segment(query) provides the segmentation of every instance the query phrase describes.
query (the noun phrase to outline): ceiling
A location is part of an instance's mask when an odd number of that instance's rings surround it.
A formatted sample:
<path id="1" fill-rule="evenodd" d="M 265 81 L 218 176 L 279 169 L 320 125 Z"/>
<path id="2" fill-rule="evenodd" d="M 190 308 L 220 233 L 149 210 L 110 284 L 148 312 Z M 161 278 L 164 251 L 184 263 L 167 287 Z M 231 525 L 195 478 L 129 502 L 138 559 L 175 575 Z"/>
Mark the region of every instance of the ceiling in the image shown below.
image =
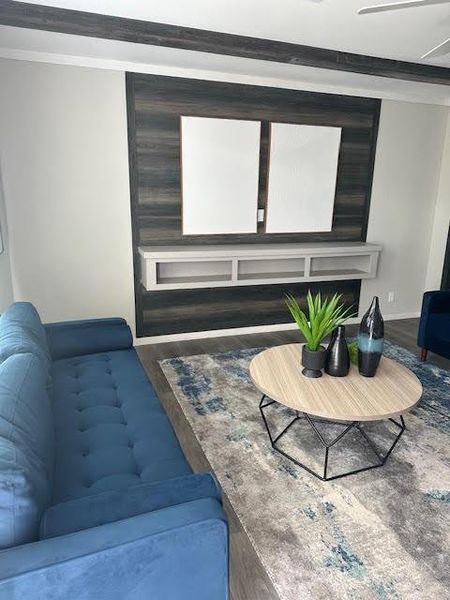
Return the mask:
<path id="1" fill-rule="evenodd" d="M 384 3 L 391 0 L 125 0 L 26 0 L 32 3 L 158 22 L 289 42 L 380 57 L 450 67 L 450 55 L 421 60 L 420 56 L 450 37 L 450 3 L 446 4 L 425 6 L 368 15 L 357 15 L 357 9 L 367 5 Z"/>

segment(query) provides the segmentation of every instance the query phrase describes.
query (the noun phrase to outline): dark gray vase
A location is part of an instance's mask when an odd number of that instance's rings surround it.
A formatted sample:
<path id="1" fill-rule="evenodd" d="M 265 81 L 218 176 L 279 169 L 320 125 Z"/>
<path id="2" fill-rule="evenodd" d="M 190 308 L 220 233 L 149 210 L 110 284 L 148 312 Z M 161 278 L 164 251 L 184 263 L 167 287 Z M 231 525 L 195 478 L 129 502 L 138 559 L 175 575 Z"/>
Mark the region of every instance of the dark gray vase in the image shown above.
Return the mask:
<path id="1" fill-rule="evenodd" d="M 379 299 L 375 296 L 368 310 L 363 317 L 360 326 L 358 338 L 358 366 L 360 374 L 366 377 L 373 377 L 376 373 L 382 355 L 384 344 L 384 323 L 379 306 Z"/>
<path id="2" fill-rule="evenodd" d="M 325 365 L 326 353 L 326 349 L 321 345 L 317 351 L 310 351 L 305 344 L 302 350 L 302 364 L 304 368 L 302 371 L 303 375 L 310 378 L 318 378 L 322 376 L 322 370 Z"/>
<path id="3" fill-rule="evenodd" d="M 350 359 L 349 352 L 345 336 L 345 326 L 341 325 L 334 330 L 330 342 L 328 346 L 326 355 L 325 372 L 330 375 L 336 377 L 343 377 L 348 375 L 350 367 Z"/>

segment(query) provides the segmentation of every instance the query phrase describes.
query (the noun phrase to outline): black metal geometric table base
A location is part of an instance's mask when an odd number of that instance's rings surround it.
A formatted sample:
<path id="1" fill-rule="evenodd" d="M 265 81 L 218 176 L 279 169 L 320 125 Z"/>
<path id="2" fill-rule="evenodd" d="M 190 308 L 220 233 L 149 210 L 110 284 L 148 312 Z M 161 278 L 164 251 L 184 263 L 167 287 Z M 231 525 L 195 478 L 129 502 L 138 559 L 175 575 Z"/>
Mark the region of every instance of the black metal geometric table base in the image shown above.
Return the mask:
<path id="1" fill-rule="evenodd" d="M 323 481 L 329 481 L 352 475 L 383 466 L 386 462 L 397 444 L 406 428 L 403 416 L 400 416 L 400 423 L 391 418 L 389 420 L 399 428 L 399 432 L 389 449 L 383 454 L 369 437 L 363 427 L 362 422 L 356 421 L 350 422 L 340 434 L 330 441 L 326 441 L 318 429 L 316 423 L 321 422 L 325 422 L 329 424 L 337 424 L 342 426 L 343 423 L 326 419 L 312 418 L 309 414 L 296 411 L 296 415 L 292 421 L 275 437 L 273 437 L 264 412 L 265 409 L 276 402 L 263 395 L 260 402 L 259 408 L 272 446 L 276 451 L 313 475 Z M 280 440 L 296 422 L 301 419 L 305 419 L 312 429 L 325 450 L 324 459 L 323 475 L 319 474 L 284 451 L 277 444 Z M 376 458 L 376 462 L 367 466 L 332 476 L 327 475 L 329 463 L 329 450 L 347 434 L 353 430 L 357 430 L 362 436 L 368 444 Z"/>

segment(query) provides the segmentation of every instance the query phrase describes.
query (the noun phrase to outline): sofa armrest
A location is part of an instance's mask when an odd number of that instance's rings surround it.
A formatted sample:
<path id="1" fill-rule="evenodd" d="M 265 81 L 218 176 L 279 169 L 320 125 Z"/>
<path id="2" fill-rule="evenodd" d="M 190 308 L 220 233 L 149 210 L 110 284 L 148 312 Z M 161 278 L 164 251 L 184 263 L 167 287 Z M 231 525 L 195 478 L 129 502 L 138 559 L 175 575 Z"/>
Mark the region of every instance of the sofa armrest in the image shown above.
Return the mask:
<path id="1" fill-rule="evenodd" d="M 444 290 L 440 291 L 431 291 L 427 292 L 423 295 L 423 299 L 418 334 L 418 345 L 423 348 L 427 348 L 426 344 L 428 317 L 433 314 L 450 314 L 450 290 Z"/>
<path id="2" fill-rule="evenodd" d="M 89 320 L 69 321 L 44 325 L 46 332 L 51 358 L 54 360 L 87 354 L 98 353 L 131 348 L 133 341 L 131 330 L 123 318 L 106 318 Z"/>
<path id="3" fill-rule="evenodd" d="M 175 478 L 163 481 L 139 484 L 122 490 L 108 491 L 78 498 L 52 506 L 44 513 L 41 523 L 40 539 L 63 535 L 117 521 L 170 506 L 205 498 L 214 498 L 220 502 L 221 494 L 217 482 L 211 473 L 200 473 Z"/>
<path id="4" fill-rule="evenodd" d="M 228 540 L 226 520 L 221 504 L 213 499 L 203 499 L 71 534 L 9 549 L 0 553 L 0 598 L 39 600 L 62 598 L 66 600 L 136 600 L 147 598 L 170 600 L 226 600 L 228 584 Z"/>

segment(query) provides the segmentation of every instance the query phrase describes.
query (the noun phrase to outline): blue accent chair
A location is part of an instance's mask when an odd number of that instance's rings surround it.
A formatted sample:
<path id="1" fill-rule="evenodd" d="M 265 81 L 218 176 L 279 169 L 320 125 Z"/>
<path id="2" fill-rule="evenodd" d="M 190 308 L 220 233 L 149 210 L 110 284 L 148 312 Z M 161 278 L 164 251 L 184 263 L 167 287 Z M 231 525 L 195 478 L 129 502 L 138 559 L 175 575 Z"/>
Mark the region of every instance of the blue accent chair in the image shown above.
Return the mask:
<path id="1" fill-rule="evenodd" d="M 194 474 L 183 453 L 168 419 L 132 345 L 132 336 L 126 321 L 117 318 L 57 323 L 43 326 L 32 304 L 20 302 L 12 305 L 0 318 L 0 600 L 226 600 L 228 596 L 228 529 L 219 489 L 214 477 L 208 473 Z"/>
<path id="2" fill-rule="evenodd" d="M 422 348 L 421 359 L 426 361 L 428 350 L 450 359 L 450 290 L 444 291 L 429 291 L 424 294 L 418 334 L 418 345 Z"/>

